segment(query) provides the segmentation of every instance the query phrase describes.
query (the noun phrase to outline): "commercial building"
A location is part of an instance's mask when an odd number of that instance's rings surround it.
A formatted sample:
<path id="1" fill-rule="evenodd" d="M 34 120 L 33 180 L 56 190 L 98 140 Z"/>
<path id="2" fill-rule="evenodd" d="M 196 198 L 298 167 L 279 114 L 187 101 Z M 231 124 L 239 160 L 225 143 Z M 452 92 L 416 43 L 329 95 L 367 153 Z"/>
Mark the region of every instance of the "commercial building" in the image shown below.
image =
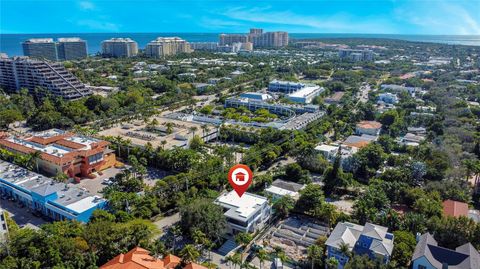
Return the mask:
<path id="1" fill-rule="evenodd" d="M 389 263 L 393 249 L 394 236 L 392 233 L 388 233 L 388 229 L 389 228 L 369 223 L 367 223 L 363 226 L 348 222 L 338 223 L 332 232 L 326 242 L 327 250 L 327 258 L 333 258 L 337 260 L 339 269 L 343 268 L 350 258 L 339 249 L 344 244 L 348 245 L 350 251 L 357 255 L 368 255 L 369 258 L 375 260 L 380 259 L 385 264 Z"/>
<path id="2" fill-rule="evenodd" d="M 69 185 L 64 183 L 60 183 L 52 179 L 30 171 L 13 164 L 4 161 L 0 161 L 0 199 L 12 199 L 22 205 L 27 210 L 41 214 L 55 220 L 75 220 L 83 222 L 88 222 L 94 210 L 105 208 L 107 201 L 101 197 L 92 195 L 87 191 Z"/>
<path id="3" fill-rule="evenodd" d="M 27 89 L 33 94 L 43 96 L 45 93 L 36 89 L 39 88 L 44 90 L 53 95 L 69 100 L 81 98 L 93 94 L 90 90 L 72 74 L 66 70 L 62 63 L 51 63 L 41 60 L 30 59 L 26 57 L 15 57 L 13 58 L 0 58 L 0 86 L 7 91 L 16 92 L 23 88 Z"/>
<path id="4" fill-rule="evenodd" d="M 288 94 L 287 97 L 290 101 L 298 103 L 307 104 L 311 103 L 315 97 L 324 92 L 324 88 L 316 85 L 308 85 L 300 89 L 295 92 Z"/>
<path id="5" fill-rule="evenodd" d="M 24 55 L 33 58 L 54 61 L 75 60 L 82 59 L 87 57 L 87 46 L 86 41 L 76 37 L 70 38 L 58 38 L 58 42 L 54 42 L 53 38 L 44 38 L 30 39 L 22 43 Z"/>
<path id="6" fill-rule="evenodd" d="M 412 257 L 411 269 L 443 269 L 447 268 L 464 269 L 468 269 L 479 268 L 480 264 L 480 253 L 469 243 L 467 243 L 458 247 L 454 250 L 438 246 L 438 243 L 430 233 L 427 233 L 422 235 L 418 238 L 416 247 Z"/>
<path id="7" fill-rule="evenodd" d="M 37 38 L 33 39 L 29 39 L 22 43 L 23 51 L 23 55 L 38 59 L 54 61 L 58 61 L 57 50 L 57 46 L 52 38 Z"/>
<path id="8" fill-rule="evenodd" d="M 158 38 L 148 43 L 145 49 L 145 54 L 147 57 L 158 58 L 162 58 L 166 56 L 175 55 L 181 53 L 188 53 L 192 52 L 190 45 L 187 41 L 182 39 L 178 37 L 158 37 Z"/>
<path id="9" fill-rule="evenodd" d="M 295 92 L 305 87 L 304 83 L 286 81 L 274 80 L 269 83 L 268 87 L 268 91 L 273 92 L 277 92 L 281 93 L 288 94 Z"/>
<path id="10" fill-rule="evenodd" d="M 374 121 L 362 121 L 356 124 L 356 134 L 360 135 L 367 134 L 365 135 L 377 136 L 379 135 L 382 127 L 382 125 L 380 122 Z"/>
<path id="11" fill-rule="evenodd" d="M 264 197 L 249 193 L 245 193 L 240 197 L 234 190 L 227 193 L 224 193 L 216 199 L 214 203 L 221 206 L 224 210 L 224 214 L 227 220 L 228 226 L 229 226 L 228 233 L 234 235 L 240 232 L 245 232 L 252 233 L 257 231 L 264 226 L 269 219 L 271 214 L 271 208 L 268 202 L 268 199 Z"/>
<path id="12" fill-rule="evenodd" d="M 71 38 L 58 38 L 57 48 L 58 60 L 75 60 L 82 59 L 87 57 L 87 45 L 86 41 L 76 37 Z"/>
<path id="13" fill-rule="evenodd" d="M 369 50 L 365 50 L 345 49 L 340 49 L 338 52 L 338 57 L 342 59 L 345 59 L 356 62 L 361 61 L 373 61 L 374 59 L 374 55 L 373 51 Z"/>
<path id="14" fill-rule="evenodd" d="M 0 208 L 0 243 L 4 242 L 7 238 L 8 234 L 8 228 L 6 219 L 6 215 L 2 208 Z"/>
<path id="15" fill-rule="evenodd" d="M 245 107 L 251 111 L 255 111 L 259 109 L 267 109 L 269 112 L 280 115 L 293 116 L 297 113 L 299 114 L 308 113 L 314 113 L 319 111 L 319 107 L 314 105 L 294 105 L 280 104 L 264 102 L 259 100 L 244 98 L 227 98 L 225 101 L 225 107 L 232 107 L 236 108 L 241 107 Z"/>
<path id="16" fill-rule="evenodd" d="M 135 248 L 124 254 L 123 253 L 118 255 L 108 262 L 100 267 L 100 269 L 168 269 L 178 268 L 187 269 L 207 269 L 207 268 L 198 264 L 193 263 L 189 263 L 185 266 L 181 268 L 182 261 L 179 257 L 169 254 L 165 256 L 161 259 L 151 256 L 149 251 L 145 249 L 139 247 L 135 247 Z"/>
<path id="17" fill-rule="evenodd" d="M 31 136 L 23 137 L 10 136 L 6 135 L 0 139 L 0 147 L 4 148 L 12 152 L 20 154 L 29 154 L 38 151 L 40 152 L 40 158 L 35 162 L 39 169 L 50 175 L 54 176 L 60 173 L 64 173 L 70 177 L 79 181 L 81 177 L 85 177 L 94 172 L 100 171 L 115 165 L 115 155 L 113 151 L 108 148 L 109 142 L 89 137 L 79 135 L 56 129 L 52 129 L 46 131 L 37 133 Z"/>
<path id="18" fill-rule="evenodd" d="M 138 53 L 138 43 L 133 40 L 129 38 L 113 38 L 108 40 L 104 40 L 102 43 L 102 54 L 107 57 L 123 58 L 136 56 Z"/>
<path id="19" fill-rule="evenodd" d="M 241 98 L 245 98 L 249 99 L 262 101 L 266 101 L 273 98 L 271 95 L 265 93 L 257 92 L 246 92 L 246 93 L 239 94 Z"/>

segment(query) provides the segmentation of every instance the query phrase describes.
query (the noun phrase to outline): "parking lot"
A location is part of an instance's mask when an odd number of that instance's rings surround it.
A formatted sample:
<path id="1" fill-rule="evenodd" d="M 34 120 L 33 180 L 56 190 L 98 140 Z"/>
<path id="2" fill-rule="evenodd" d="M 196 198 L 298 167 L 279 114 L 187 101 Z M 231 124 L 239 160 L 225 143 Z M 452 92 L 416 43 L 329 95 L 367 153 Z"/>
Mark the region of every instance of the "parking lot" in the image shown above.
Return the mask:
<path id="1" fill-rule="evenodd" d="M 47 221 L 43 219 L 32 214 L 27 207 L 21 207 L 15 202 L 9 200 L 1 199 L 0 202 L 0 208 L 6 211 L 13 220 L 21 227 L 28 227 L 36 229 L 41 225 L 47 222 Z"/>
<path id="2" fill-rule="evenodd" d="M 113 177 L 119 173 L 121 173 L 124 168 L 118 168 L 112 167 L 102 171 L 102 176 L 95 172 L 96 176 L 97 177 L 93 179 L 85 178 L 80 181 L 81 182 L 77 184 L 71 183 L 76 186 L 80 188 L 84 188 L 92 194 L 96 195 L 100 194 L 101 191 L 106 185 L 102 182 L 106 179 Z"/>

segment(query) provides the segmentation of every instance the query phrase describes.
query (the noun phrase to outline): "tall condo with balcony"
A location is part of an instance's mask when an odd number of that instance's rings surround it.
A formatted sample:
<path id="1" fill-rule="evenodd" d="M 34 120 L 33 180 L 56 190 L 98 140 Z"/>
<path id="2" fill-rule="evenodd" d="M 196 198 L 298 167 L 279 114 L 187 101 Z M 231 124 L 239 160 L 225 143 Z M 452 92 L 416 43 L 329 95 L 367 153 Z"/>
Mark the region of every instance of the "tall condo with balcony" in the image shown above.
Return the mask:
<path id="1" fill-rule="evenodd" d="M 90 90 L 72 74 L 66 70 L 61 63 L 51 63 L 47 61 L 41 60 L 30 59 L 26 57 L 15 57 L 13 58 L 0 58 L 0 87 L 11 92 L 16 92 L 23 88 L 28 89 L 30 93 L 38 96 L 42 96 L 48 93 L 61 97 L 67 100 L 71 100 L 81 98 L 93 94 Z"/>
<path id="2" fill-rule="evenodd" d="M 145 53 L 147 57 L 158 58 L 162 58 L 166 56 L 175 55 L 181 53 L 188 53 L 192 52 L 189 42 L 185 40 L 178 37 L 158 37 L 158 38 L 148 43 L 145 49 Z"/>
<path id="3" fill-rule="evenodd" d="M 108 40 L 104 40 L 102 43 L 102 54 L 107 57 L 124 58 L 136 56 L 138 53 L 138 43 L 133 40 L 129 38 L 113 38 Z"/>

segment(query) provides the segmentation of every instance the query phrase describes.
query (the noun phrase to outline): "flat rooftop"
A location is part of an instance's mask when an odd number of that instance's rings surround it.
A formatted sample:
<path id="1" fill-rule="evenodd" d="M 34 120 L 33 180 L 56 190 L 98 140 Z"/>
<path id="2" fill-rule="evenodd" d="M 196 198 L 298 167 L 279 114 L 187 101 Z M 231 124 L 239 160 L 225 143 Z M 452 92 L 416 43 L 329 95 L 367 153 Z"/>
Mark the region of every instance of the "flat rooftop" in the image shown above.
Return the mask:
<path id="1" fill-rule="evenodd" d="M 0 179 L 8 183 L 7 185 L 14 188 L 18 194 L 28 199 L 33 192 L 44 197 L 56 193 L 57 195 L 57 199 L 48 202 L 49 205 L 69 213 L 76 213 L 78 214 L 97 206 L 106 200 L 98 196 L 91 195 L 88 191 L 81 189 L 70 184 L 61 183 L 49 178 L 5 161 L 0 161 Z M 68 211 L 60 207 L 68 209 Z"/>
<path id="2" fill-rule="evenodd" d="M 310 85 L 302 88 L 297 91 L 287 95 L 290 97 L 296 97 L 300 98 L 308 96 L 317 92 L 320 92 L 324 90 L 322 87 L 314 85 Z"/>
<path id="3" fill-rule="evenodd" d="M 223 194 L 216 199 L 214 202 L 225 208 L 229 208 L 229 210 L 225 212 L 225 216 L 228 217 L 245 221 L 258 210 L 266 203 L 268 203 L 268 199 L 264 197 L 249 193 L 245 193 L 240 197 L 234 190 Z"/>

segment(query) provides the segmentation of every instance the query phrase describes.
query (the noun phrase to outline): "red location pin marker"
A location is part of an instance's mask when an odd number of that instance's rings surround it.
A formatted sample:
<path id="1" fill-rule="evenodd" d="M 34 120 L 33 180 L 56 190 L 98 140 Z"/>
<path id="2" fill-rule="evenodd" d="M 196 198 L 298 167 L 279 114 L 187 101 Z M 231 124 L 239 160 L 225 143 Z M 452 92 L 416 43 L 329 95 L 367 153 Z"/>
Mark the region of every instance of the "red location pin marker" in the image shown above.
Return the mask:
<path id="1" fill-rule="evenodd" d="M 230 184 L 239 196 L 241 197 L 245 192 L 248 188 L 251 183 L 253 178 L 253 174 L 249 167 L 245 165 L 241 164 L 237 164 L 231 168 L 228 174 L 228 179 Z"/>

